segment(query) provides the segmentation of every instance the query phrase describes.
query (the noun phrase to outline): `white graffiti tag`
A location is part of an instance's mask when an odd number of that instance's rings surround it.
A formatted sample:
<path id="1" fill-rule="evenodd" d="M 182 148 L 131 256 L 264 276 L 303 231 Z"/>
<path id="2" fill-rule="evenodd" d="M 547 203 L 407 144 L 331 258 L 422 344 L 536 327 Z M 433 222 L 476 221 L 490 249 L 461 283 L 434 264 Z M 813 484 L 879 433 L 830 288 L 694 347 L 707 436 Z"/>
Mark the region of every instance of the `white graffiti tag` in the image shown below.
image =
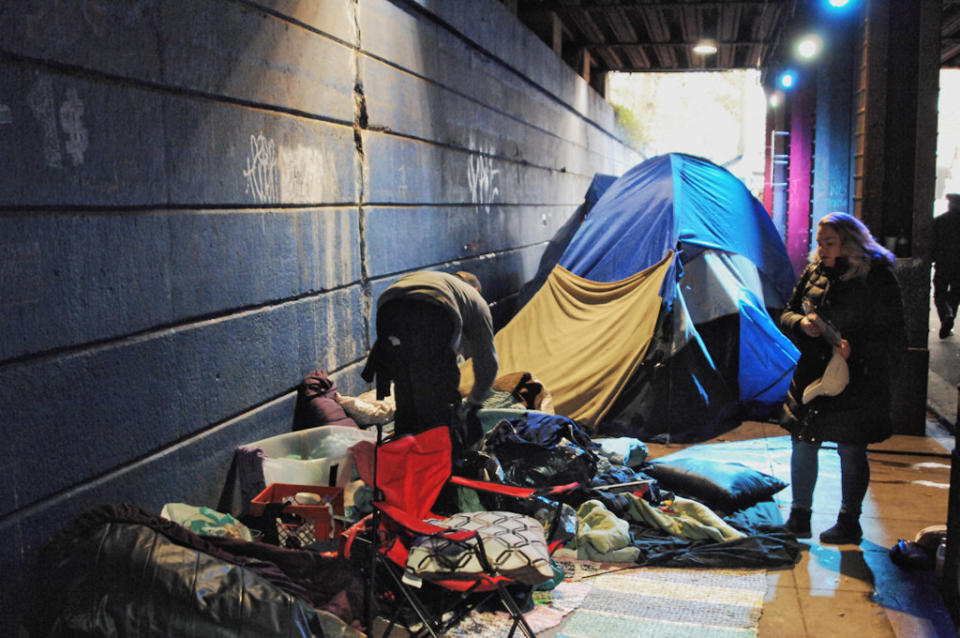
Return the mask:
<path id="1" fill-rule="evenodd" d="M 71 88 L 66 91 L 67 98 L 60 108 L 60 122 L 66 136 L 65 147 L 66 153 L 70 155 L 73 166 L 78 166 L 83 163 L 83 157 L 88 147 L 88 134 L 81 119 L 84 112 L 84 106 L 75 88 Z"/>
<path id="2" fill-rule="evenodd" d="M 34 115 L 41 129 L 43 155 L 47 166 L 54 168 L 63 168 L 62 159 L 59 140 L 52 82 L 49 77 L 42 77 L 36 82 L 27 95 L 27 103 Z"/>
<path id="3" fill-rule="evenodd" d="M 299 144 L 295 146 L 283 146 L 278 149 L 280 172 L 280 193 L 284 202 L 301 201 L 311 198 L 321 202 L 328 182 L 336 180 L 336 172 L 323 148 L 309 147 Z"/>
<path id="4" fill-rule="evenodd" d="M 279 197 L 279 176 L 276 145 L 272 139 L 268 140 L 262 133 L 258 135 L 251 135 L 251 153 L 246 162 L 247 168 L 242 172 L 246 182 L 245 192 L 250 193 L 260 202 L 276 201 Z"/>
<path id="5" fill-rule="evenodd" d="M 467 174 L 468 184 L 473 202 L 477 204 L 486 204 L 495 201 L 499 195 L 499 188 L 496 183 L 499 170 L 493 167 L 493 159 L 487 155 L 473 154 L 469 156 Z"/>
<path id="6" fill-rule="evenodd" d="M 58 115 L 52 80 L 48 77 L 41 77 L 27 93 L 27 103 L 39 125 L 42 139 L 42 151 L 45 163 L 48 167 L 60 169 L 64 167 L 61 147 L 60 128 L 65 136 L 65 150 L 70 157 L 75 168 L 83 163 L 84 156 L 89 144 L 89 134 L 83 123 L 84 105 L 76 88 L 66 89 L 66 98 L 60 106 Z"/>

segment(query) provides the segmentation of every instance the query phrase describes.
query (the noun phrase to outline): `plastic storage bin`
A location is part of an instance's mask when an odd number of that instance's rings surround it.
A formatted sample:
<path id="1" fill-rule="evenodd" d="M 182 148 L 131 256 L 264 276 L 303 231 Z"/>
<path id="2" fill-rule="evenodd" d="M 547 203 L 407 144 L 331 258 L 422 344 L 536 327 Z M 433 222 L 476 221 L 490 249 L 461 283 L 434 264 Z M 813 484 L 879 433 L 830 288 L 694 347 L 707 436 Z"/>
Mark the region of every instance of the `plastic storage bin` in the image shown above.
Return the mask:
<path id="1" fill-rule="evenodd" d="M 350 447 L 363 440 L 376 441 L 376 432 L 345 426 L 334 426 L 330 425 L 278 435 L 240 446 L 237 451 L 238 471 L 242 502 L 245 506 L 260 492 L 272 483 L 279 484 L 344 487 L 355 478 L 355 470 L 352 456 L 349 451 Z"/>

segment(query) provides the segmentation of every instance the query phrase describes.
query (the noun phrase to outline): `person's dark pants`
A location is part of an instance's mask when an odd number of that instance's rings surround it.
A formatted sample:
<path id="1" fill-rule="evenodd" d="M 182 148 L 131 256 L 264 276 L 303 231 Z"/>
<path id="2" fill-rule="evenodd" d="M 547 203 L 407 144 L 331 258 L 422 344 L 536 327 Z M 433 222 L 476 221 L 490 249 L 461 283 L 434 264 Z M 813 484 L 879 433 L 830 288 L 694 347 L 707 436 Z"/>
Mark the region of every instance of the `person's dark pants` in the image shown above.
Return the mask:
<path id="1" fill-rule="evenodd" d="M 861 515 L 862 504 L 869 485 L 870 470 L 866 444 L 838 443 L 837 450 L 840 457 L 841 477 L 841 510 L 856 518 Z M 821 446 L 821 442 L 810 442 L 792 439 L 791 470 L 791 484 L 793 496 L 793 506 L 808 510 L 812 508 L 814 490 L 818 475 L 818 456 Z"/>
<path id="2" fill-rule="evenodd" d="M 454 325 L 448 313 L 442 306 L 426 301 L 401 299 L 388 302 L 378 309 L 377 324 L 377 338 L 381 345 L 387 374 L 393 379 L 396 408 L 394 423 L 396 434 L 418 433 L 439 425 L 456 427 L 457 409 L 461 400 L 458 388 L 460 376 L 456 353 L 451 347 Z"/>
<path id="3" fill-rule="evenodd" d="M 934 300 L 943 333 L 949 333 L 954 324 L 958 307 L 960 304 L 960 286 L 956 285 L 960 282 L 952 282 L 945 276 L 935 270 L 933 281 L 934 291 Z"/>

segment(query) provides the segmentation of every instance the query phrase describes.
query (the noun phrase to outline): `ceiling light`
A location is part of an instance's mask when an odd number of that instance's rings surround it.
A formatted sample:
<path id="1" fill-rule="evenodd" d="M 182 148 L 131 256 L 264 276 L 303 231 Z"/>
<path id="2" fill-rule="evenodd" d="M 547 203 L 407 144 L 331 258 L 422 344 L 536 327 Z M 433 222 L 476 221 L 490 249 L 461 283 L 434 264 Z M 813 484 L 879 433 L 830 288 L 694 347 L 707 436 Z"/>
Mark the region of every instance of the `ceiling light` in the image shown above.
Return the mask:
<path id="1" fill-rule="evenodd" d="M 776 108 L 780 106 L 782 99 L 782 94 L 779 92 L 775 92 L 769 96 L 768 103 L 771 108 Z"/>
<path id="2" fill-rule="evenodd" d="M 715 54 L 717 51 L 717 45 L 715 41 L 711 39 L 701 39 L 693 48 L 693 52 L 702 55 L 706 55 Z"/>
<path id="3" fill-rule="evenodd" d="M 851 0 L 828 0 L 829 4 L 834 7 L 841 8 L 847 5 Z"/>
<path id="4" fill-rule="evenodd" d="M 798 42 L 796 46 L 796 52 L 799 58 L 805 60 L 809 60 L 817 56 L 820 52 L 823 44 L 821 38 L 816 34 L 809 34 L 802 37 Z"/>
<path id="5" fill-rule="evenodd" d="M 780 75 L 778 81 L 781 87 L 788 89 L 792 87 L 796 80 L 796 74 L 792 71 L 786 71 Z"/>

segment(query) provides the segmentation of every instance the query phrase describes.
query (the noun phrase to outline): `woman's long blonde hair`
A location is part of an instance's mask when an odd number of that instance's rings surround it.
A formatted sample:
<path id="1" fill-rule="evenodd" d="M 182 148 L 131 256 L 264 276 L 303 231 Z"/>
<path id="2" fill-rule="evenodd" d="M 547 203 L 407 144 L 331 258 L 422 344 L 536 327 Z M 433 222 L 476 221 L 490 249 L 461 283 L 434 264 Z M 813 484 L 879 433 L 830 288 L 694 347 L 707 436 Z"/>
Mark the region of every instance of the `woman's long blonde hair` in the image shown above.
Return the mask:
<path id="1" fill-rule="evenodd" d="M 874 261 L 880 261 L 892 266 L 896 257 L 888 250 L 878 243 L 864 223 L 851 215 L 845 213 L 835 212 L 825 216 L 818 222 L 818 228 L 825 226 L 832 228 L 840 238 L 843 255 L 848 258 L 850 265 L 843 278 L 847 279 L 866 276 Z M 821 260 L 815 248 L 810 258 L 815 264 Z"/>

